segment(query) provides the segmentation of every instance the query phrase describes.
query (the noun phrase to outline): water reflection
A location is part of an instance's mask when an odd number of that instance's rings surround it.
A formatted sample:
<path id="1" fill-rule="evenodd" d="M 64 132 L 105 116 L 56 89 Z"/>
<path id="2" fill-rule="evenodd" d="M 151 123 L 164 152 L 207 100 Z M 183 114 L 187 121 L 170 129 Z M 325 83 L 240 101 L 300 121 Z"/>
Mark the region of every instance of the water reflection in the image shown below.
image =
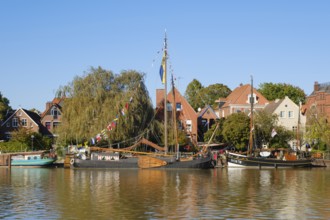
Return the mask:
<path id="1" fill-rule="evenodd" d="M 315 218 L 329 219 L 330 190 L 328 186 L 330 179 L 330 169 L 267 169 L 263 170 L 253 169 L 225 169 L 203 170 L 100 170 L 40 169 L 8 169 L 0 168 L 0 211 L 0 218 L 12 219 L 33 219 L 37 218 L 44 219 L 160 219 L 208 219 L 212 218 L 227 219 L 305 219 Z"/>

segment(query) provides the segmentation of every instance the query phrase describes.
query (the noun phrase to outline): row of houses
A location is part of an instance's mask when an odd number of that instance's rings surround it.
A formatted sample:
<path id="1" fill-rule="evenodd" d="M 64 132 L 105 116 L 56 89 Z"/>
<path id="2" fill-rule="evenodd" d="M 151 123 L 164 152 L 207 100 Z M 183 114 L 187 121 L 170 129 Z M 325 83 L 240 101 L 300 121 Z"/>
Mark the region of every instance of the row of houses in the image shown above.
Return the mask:
<path id="1" fill-rule="evenodd" d="M 297 130 L 298 123 L 303 130 L 306 123 L 306 112 L 311 109 L 315 109 L 319 112 L 326 115 L 330 118 L 330 83 L 326 83 L 320 84 L 315 81 L 313 93 L 307 97 L 307 103 L 303 106 L 299 106 L 292 101 L 288 96 L 283 99 L 270 102 L 263 95 L 253 88 L 253 93 L 251 94 L 251 84 L 241 85 L 235 88 L 229 96 L 225 98 L 219 98 L 216 102 L 218 107 L 214 109 L 208 105 L 196 112 L 176 88 L 168 93 L 166 111 L 173 113 L 173 103 L 175 99 L 175 110 L 180 128 L 184 130 L 193 143 L 203 141 L 203 134 L 214 124 L 216 120 L 222 117 L 227 117 L 234 113 L 241 112 L 250 113 L 250 99 L 254 99 L 254 108 L 256 111 L 264 108 L 267 112 L 278 115 L 279 120 L 278 123 L 288 129 L 293 131 Z M 52 102 L 47 102 L 44 112 L 40 115 L 22 108 L 20 108 L 8 114 L 5 120 L 1 124 L 0 131 L 1 139 L 10 139 L 11 133 L 21 127 L 27 128 L 34 132 L 39 132 L 43 135 L 51 137 L 56 137 L 55 129 L 61 122 L 61 118 L 63 103 L 63 99 L 55 98 Z M 156 111 L 160 120 L 162 120 L 164 109 L 164 90 L 159 88 L 156 92 Z M 297 141 L 292 141 L 291 145 L 294 149 L 298 145 Z"/>

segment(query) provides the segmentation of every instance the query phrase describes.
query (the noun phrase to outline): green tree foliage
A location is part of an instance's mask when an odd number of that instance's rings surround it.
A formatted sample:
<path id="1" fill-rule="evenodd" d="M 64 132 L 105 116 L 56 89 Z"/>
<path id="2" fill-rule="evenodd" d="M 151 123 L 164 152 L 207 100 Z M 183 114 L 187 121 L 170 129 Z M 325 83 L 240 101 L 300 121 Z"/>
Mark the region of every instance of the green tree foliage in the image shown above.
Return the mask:
<path id="1" fill-rule="evenodd" d="M 211 143 L 222 143 L 224 142 L 224 138 L 222 134 L 223 127 L 225 120 L 225 118 L 222 118 L 218 120 L 217 123 L 213 124 L 209 130 L 204 134 L 204 138 L 205 142 L 209 142 L 209 141 L 211 138 L 213 133 L 214 133 L 214 136 L 212 140 L 211 141 Z M 215 130 L 217 126 L 218 123 L 219 125 L 216 131 Z"/>
<path id="2" fill-rule="evenodd" d="M 330 146 L 330 125 L 326 116 L 327 115 L 321 114 L 323 113 L 318 112 L 316 107 L 313 107 L 308 111 L 307 116 L 308 119 L 307 122 L 305 137 L 309 144 L 310 143 L 315 150 L 329 150 L 328 146 Z"/>
<path id="3" fill-rule="evenodd" d="M 288 130 L 281 126 L 278 126 L 278 117 L 276 114 L 272 114 L 267 112 L 263 110 L 260 110 L 254 114 L 254 133 L 255 147 L 260 148 L 261 148 L 265 145 L 272 148 L 285 148 L 289 147 L 288 142 L 293 139 L 294 135 L 293 132 Z M 273 129 L 275 130 L 277 134 L 273 137 L 272 138 L 272 133 Z"/>
<path id="4" fill-rule="evenodd" d="M 63 144 L 72 143 L 82 143 L 94 137 L 104 129 L 108 137 L 107 141 L 113 143 L 126 140 L 126 141 L 138 136 L 148 127 L 154 115 L 154 112 L 148 92 L 144 83 L 144 75 L 135 71 L 122 71 L 118 76 L 110 72 L 99 67 L 93 68 L 82 77 L 75 77 L 72 83 L 59 89 L 58 96 L 63 96 L 67 97 L 64 102 L 62 122 L 57 131 L 59 135 L 58 142 Z M 116 122 L 116 127 L 112 126 L 112 131 L 106 129 L 111 122 Z M 120 114 L 123 109 L 125 110 L 125 115 Z"/>
<path id="5" fill-rule="evenodd" d="M 189 103 L 197 112 L 198 108 L 202 108 L 207 105 L 209 105 L 213 107 L 217 107 L 215 101 L 221 97 L 227 97 L 231 92 L 231 90 L 225 85 L 217 83 L 216 84 L 212 84 L 207 87 L 203 87 L 201 83 L 197 80 L 195 79 L 190 83 L 188 85 L 185 93 L 185 97 Z"/>
<path id="6" fill-rule="evenodd" d="M 12 132 L 11 135 L 12 136 L 10 141 L 0 143 L 0 151 L 7 152 L 15 152 L 30 151 L 43 150 L 47 150 L 51 149 L 52 140 L 51 139 L 47 137 L 43 137 L 40 133 L 36 132 L 33 132 L 29 129 L 23 128 L 21 128 L 16 131 Z M 33 135 L 33 140 L 32 138 Z"/>
<path id="7" fill-rule="evenodd" d="M 204 87 L 202 85 L 198 80 L 194 79 L 188 85 L 185 92 L 185 97 L 189 104 L 197 111 L 198 108 L 201 107 L 202 99 L 201 99 L 199 91 Z"/>
<path id="8" fill-rule="evenodd" d="M 10 103 L 8 99 L 1 94 L 1 91 L 0 93 L 0 121 L 4 119 L 5 119 L 5 118 L 7 111 L 11 111 L 13 109 L 9 106 L 9 102 Z"/>
<path id="9" fill-rule="evenodd" d="M 228 116 L 223 125 L 222 136 L 223 134 L 224 139 L 227 143 L 231 144 L 237 148 L 235 149 L 243 149 L 247 147 L 249 141 L 250 127 L 250 119 L 245 113 L 239 112 L 241 113 L 235 113 Z"/>
<path id="10" fill-rule="evenodd" d="M 202 103 L 212 106 L 214 108 L 216 108 L 217 107 L 215 101 L 220 98 L 224 98 L 228 96 L 231 92 L 231 91 L 227 86 L 222 84 L 216 83 L 217 84 L 212 84 L 207 87 L 202 88 L 199 92 L 199 96 L 202 97 Z M 200 106 L 198 107 L 202 107 L 204 106 Z"/>
<path id="11" fill-rule="evenodd" d="M 289 84 L 283 83 L 263 83 L 259 85 L 259 89 L 258 90 L 264 97 L 270 101 L 272 101 L 276 99 L 282 99 L 286 97 L 284 96 L 288 96 L 292 101 L 298 105 L 299 105 L 300 100 L 304 104 L 306 100 L 306 95 L 304 91 L 298 87 Z"/>

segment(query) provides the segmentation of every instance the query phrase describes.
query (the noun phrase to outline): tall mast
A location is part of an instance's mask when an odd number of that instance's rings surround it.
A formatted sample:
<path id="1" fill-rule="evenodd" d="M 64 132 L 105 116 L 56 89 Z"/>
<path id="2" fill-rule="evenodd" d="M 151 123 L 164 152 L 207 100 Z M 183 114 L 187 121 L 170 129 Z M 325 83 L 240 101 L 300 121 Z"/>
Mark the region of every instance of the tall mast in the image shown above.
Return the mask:
<path id="1" fill-rule="evenodd" d="M 165 76 L 164 89 L 164 131 L 165 133 L 164 138 L 165 138 L 164 145 L 164 150 L 166 155 L 168 151 L 168 144 L 167 120 L 167 39 L 166 32 L 165 30 L 164 47 L 164 72 Z"/>
<path id="2" fill-rule="evenodd" d="M 253 89 L 253 77 L 251 74 L 251 89 L 250 100 L 251 108 L 250 112 L 251 110 L 250 117 L 250 130 L 249 145 L 248 154 L 251 155 L 253 146 L 253 108 L 254 104 Z"/>
<path id="3" fill-rule="evenodd" d="M 176 104 L 175 93 L 174 84 L 173 73 L 171 76 L 172 92 L 173 97 L 172 110 L 173 123 L 174 135 L 175 149 L 174 147 L 176 154 L 177 152 L 177 158 L 179 158 L 178 139 L 178 133 L 177 128 L 176 115 L 177 117 L 176 112 L 177 112 L 176 108 Z"/>

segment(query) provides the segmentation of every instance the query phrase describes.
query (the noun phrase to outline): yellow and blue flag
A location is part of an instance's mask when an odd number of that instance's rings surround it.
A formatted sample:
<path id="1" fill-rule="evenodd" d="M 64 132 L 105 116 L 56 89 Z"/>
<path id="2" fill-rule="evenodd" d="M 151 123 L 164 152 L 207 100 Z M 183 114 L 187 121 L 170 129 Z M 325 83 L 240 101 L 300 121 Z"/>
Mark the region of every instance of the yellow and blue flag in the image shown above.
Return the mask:
<path id="1" fill-rule="evenodd" d="M 164 56 L 163 54 L 162 62 L 160 67 L 160 71 L 159 72 L 162 83 L 165 84 L 166 80 L 166 53 L 164 50 Z"/>

